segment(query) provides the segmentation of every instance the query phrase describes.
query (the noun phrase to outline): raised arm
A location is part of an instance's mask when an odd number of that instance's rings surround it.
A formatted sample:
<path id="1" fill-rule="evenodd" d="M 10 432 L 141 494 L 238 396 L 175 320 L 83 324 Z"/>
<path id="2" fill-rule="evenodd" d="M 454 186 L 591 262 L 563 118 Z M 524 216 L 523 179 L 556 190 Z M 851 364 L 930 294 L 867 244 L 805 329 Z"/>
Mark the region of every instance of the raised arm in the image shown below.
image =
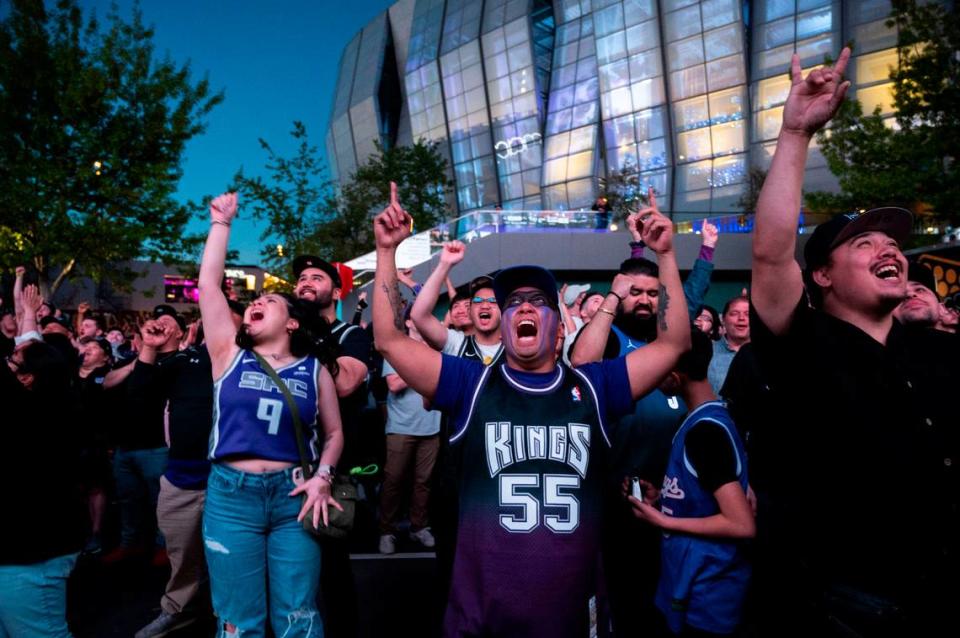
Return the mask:
<path id="1" fill-rule="evenodd" d="M 15 318 L 18 326 L 18 333 L 21 324 L 23 312 L 22 301 L 22 294 L 24 278 L 26 270 L 24 266 L 17 266 L 15 269 L 15 279 L 13 289 L 13 298 Z"/>
<path id="2" fill-rule="evenodd" d="M 849 84 L 842 79 L 850 54 L 849 48 L 844 48 L 834 66 L 815 70 L 803 79 L 798 54 L 793 55 L 791 65 L 792 85 L 784 107 L 783 121 L 772 163 L 758 199 L 753 243 L 752 302 L 757 313 L 774 334 L 784 333 L 803 290 L 802 272 L 794 257 L 805 165 L 810 141 L 813 135 L 833 117 L 843 100 Z"/>
<path id="3" fill-rule="evenodd" d="M 20 305 L 22 309 L 22 317 L 20 322 L 18 335 L 22 336 L 32 332 L 39 332 L 38 324 L 36 318 L 36 314 L 43 302 L 43 298 L 40 294 L 39 289 L 34 285 L 28 285 L 21 290 L 20 301 Z"/>
<path id="4" fill-rule="evenodd" d="M 374 230 L 376 241 L 377 264 L 373 292 L 372 309 L 375 343 L 378 350 L 404 380 L 419 393 L 429 400 L 433 400 L 439 381 L 442 355 L 425 344 L 414 340 L 404 333 L 404 312 L 396 274 L 396 247 L 410 235 L 412 219 L 400 205 L 397 196 L 396 184 L 391 182 L 391 203 L 374 220 Z M 424 297 L 427 291 L 423 291 L 419 297 Z"/>
<path id="5" fill-rule="evenodd" d="M 453 266 L 462 261 L 465 254 L 465 245 L 458 241 L 444 243 L 437 266 L 431 274 L 415 299 L 410 316 L 417 329 L 428 344 L 436 350 L 442 350 L 446 343 L 447 337 L 447 328 L 432 314 L 440 293 L 441 285 L 448 280 L 448 275 Z"/>
<path id="6" fill-rule="evenodd" d="M 718 228 L 708 221 L 704 220 L 701 233 L 702 237 L 702 243 L 698 257 L 695 261 L 691 270 L 683 284 L 684 295 L 687 305 L 690 321 L 695 320 L 697 310 L 702 306 L 707 293 L 710 287 L 712 273 L 714 269 L 713 258 L 715 248 L 718 242 L 719 236 Z"/>
<path id="7" fill-rule="evenodd" d="M 232 322 L 229 306 L 221 288 L 231 224 L 237 213 L 237 193 L 226 193 L 215 198 L 210 205 L 211 224 L 202 258 L 198 281 L 199 303 L 206 342 L 212 363 L 214 378 L 218 378 L 225 370 L 236 349 L 235 340 L 236 331 Z"/>
<path id="8" fill-rule="evenodd" d="M 609 336 L 610 330 L 621 300 L 630 292 L 630 280 L 622 274 L 617 274 L 611 285 L 610 292 L 605 296 L 592 320 L 581 329 L 569 353 L 570 362 L 574 367 L 602 360 Z"/>
<path id="9" fill-rule="evenodd" d="M 642 232 L 644 242 L 658 257 L 660 287 L 657 320 L 657 338 L 650 344 L 627 354 L 626 362 L 632 395 L 636 400 L 658 386 L 661 381 L 674 367 L 680 355 L 690 348 L 690 324 L 672 241 L 672 223 L 656 210 L 656 197 L 650 197 L 653 210 L 645 219 Z"/>

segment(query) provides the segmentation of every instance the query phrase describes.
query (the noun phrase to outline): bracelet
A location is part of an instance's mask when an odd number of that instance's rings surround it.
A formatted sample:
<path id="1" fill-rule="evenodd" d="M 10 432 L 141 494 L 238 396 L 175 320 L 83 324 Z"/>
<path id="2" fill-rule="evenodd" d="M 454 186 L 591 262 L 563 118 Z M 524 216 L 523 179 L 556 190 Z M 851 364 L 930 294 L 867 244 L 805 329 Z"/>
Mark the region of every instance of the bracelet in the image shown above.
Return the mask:
<path id="1" fill-rule="evenodd" d="M 599 307 L 597 311 L 605 313 L 613 317 L 616 317 L 616 313 L 602 307 Z"/>
<path id="2" fill-rule="evenodd" d="M 328 473 L 323 472 L 319 472 L 315 474 L 315 478 L 319 478 L 323 481 L 331 485 L 333 480 L 332 476 Z"/>
<path id="3" fill-rule="evenodd" d="M 210 225 L 217 224 L 227 227 L 228 229 L 231 225 L 230 223 L 219 220 L 212 220 Z"/>
<path id="4" fill-rule="evenodd" d="M 336 472 L 335 466 L 327 464 L 320 464 L 317 468 L 317 474 L 325 473 L 333 476 Z"/>
<path id="5" fill-rule="evenodd" d="M 608 291 L 608 295 L 613 295 L 620 301 L 618 302 L 623 302 L 625 298 L 621 296 L 612 290 Z"/>
<path id="6" fill-rule="evenodd" d="M 637 240 L 633 241 L 630 241 L 628 245 L 632 248 L 642 248 L 646 246 L 645 242 L 642 240 Z"/>

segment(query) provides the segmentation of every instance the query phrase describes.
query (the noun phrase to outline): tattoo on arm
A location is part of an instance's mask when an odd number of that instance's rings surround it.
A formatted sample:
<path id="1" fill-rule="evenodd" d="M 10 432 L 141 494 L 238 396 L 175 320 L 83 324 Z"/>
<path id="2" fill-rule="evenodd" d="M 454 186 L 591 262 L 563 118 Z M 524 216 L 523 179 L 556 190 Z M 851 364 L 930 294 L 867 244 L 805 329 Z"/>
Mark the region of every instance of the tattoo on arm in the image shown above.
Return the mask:
<path id="1" fill-rule="evenodd" d="M 399 288 L 399 284 L 396 280 L 390 285 L 384 283 L 382 288 L 389 299 L 394 318 L 394 324 L 397 330 L 403 332 L 405 327 L 404 316 L 404 305 Z"/>
<path id="2" fill-rule="evenodd" d="M 660 333 L 668 331 L 668 326 L 666 320 L 666 313 L 669 306 L 670 297 L 666 289 L 663 285 L 659 285 L 658 325 Z"/>

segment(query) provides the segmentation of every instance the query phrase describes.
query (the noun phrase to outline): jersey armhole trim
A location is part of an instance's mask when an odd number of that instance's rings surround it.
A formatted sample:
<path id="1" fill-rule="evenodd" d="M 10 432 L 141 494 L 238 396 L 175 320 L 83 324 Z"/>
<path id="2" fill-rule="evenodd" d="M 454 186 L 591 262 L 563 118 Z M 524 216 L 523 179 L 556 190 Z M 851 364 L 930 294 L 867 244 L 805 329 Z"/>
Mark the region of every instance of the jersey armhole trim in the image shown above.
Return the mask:
<path id="1" fill-rule="evenodd" d="M 594 401 L 595 408 L 597 412 L 598 422 L 600 429 L 608 448 L 613 447 L 608 433 L 604 416 L 604 412 L 601 408 L 597 393 L 590 379 L 583 373 L 575 368 L 570 368 L 586 385 L 590 391 Z"/>
<path id="2" fill-rule="evenodd" d="M 739 479 L 742 474 L 742 460 L 735 441 L 731 432 L 726 424 L 719 420 L 710 417 L 697 418 L 696 422 L 709 422 L 720 426 L 727 435 L 730 440 L 731 446 L 736 462 L 736 477 Z M 690 462 L 687 455 L 685 442 L 684 440 L 683 458 L 683 462 L 687 470 L 695 477 L 699 479 L 699 476 Z"/>
<path id="3" fill-rule="evenodd" d="M 474 412 L 476 403 L 481 390 L 484 386 L 493 366 L 486 366 L 475 388 L 471 399 L 470 406 L 465 419 L 461 428 L 449 438 L 450 443 L 454 443 L 461 438 L 468 428 Z"/>

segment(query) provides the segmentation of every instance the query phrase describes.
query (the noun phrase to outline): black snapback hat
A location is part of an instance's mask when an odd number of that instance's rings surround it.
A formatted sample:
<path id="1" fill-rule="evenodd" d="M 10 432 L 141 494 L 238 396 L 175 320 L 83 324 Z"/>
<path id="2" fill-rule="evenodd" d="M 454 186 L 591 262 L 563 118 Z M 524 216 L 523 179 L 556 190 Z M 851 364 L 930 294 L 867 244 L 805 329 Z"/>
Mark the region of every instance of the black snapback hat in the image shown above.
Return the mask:
<path id="1" fill-rule="evenodd" d="M 295 279 L 298 279 L 303 271 L 308 268 L 317 268 L 329 275 L 336 288 L 342 288 L 342 281 L 339 273 L 335 267 L 328 262 L 318 257 L 310 255 L 300 255 L 295 258 L 292 265 L 293 274 Z"/>
<path id="2" fill-rule="evenodd" d="M 173 307 L 167 304 L 161 304 L 154 307 L 152 314 L 154 319 L 157 319 L 163 316 L 169 316 L 174 319 L 182 331 L 186 331 L 186 321 Z"/>
<path id="3" fill-rule="evenodd" d="M 885 207 L 872 209 L 863 213 L 854 212 L 837 215 L 828 221 L 817 226 L 804 248 L 805 267 L 808 272 L 825 264 L 834 248 L 853 236 L 870 231 L 880 231 L 900 242 L 908 237 L 912 228 L 913 216 L 908 210 L 897 207 Z"/>
<path id="4" fill-rule="evenodd" d="M 931 269 L 919 263 L 911 262 L 908 266 L 908 281 L 918 283 L 926 287 L 934 293 L 939 299 L 937 291 L 935 275 Z"/>
<path id="5" fill-rule="evenodd" d="M 558 304 L 556 279 L 549 271 L 541 267 L 533 265 L 518 265 L 501 270 L 493 279 L 493 287 L 498 305 L 503 308 L 509 294 L 520 287 L 531 287 L 545 292 L 553 305 Z"/>

